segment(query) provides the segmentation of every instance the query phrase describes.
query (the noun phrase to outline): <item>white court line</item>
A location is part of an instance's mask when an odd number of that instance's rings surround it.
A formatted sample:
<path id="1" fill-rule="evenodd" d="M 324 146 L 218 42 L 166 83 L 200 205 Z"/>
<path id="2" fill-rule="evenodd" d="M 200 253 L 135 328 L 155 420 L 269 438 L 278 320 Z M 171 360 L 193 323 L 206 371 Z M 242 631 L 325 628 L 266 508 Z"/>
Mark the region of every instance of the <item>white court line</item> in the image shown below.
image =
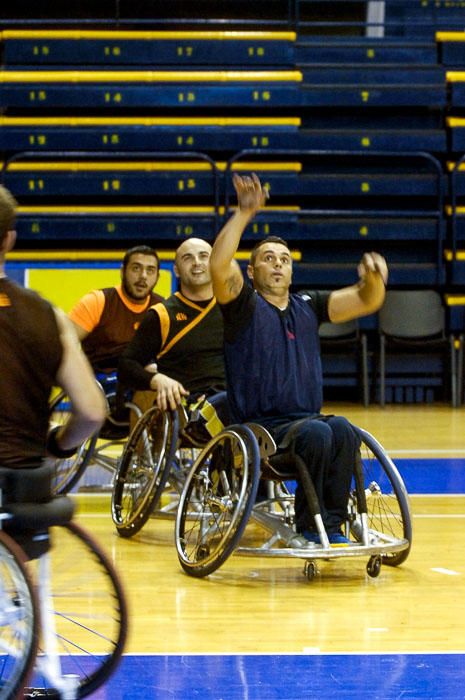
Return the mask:
<path id="1" fill-rule="evenodd" d="M 406 454 L 415 456 L 416 455 L 432 454 L 437 455 L 465 455 L 465 449 L 460 448 L 450 449 L 389 449 L 385 448 L 389 455 L 397 455 Z"/>
<path id="2" fill-rule="evenodd" d="M 452 570 L 440 567 L 436 567 L 431 569 L 431 571 L 451 576 L 458 576 L 462 575 L 459 572 Z"/>
<path id="3" fill-rule="evenodd" d="M 439 493 L 426 493 L 416 492 L 414 493 L 409 493 L 409 498 L 426 498 L 424 497 L 431 498 L 454 498 L 461 497 L 461 498 L 465 497 L 465 492 L 457 492 L 451 493 L 447 492 Z"/>
<path id="4" fill-rule="evenodd" d="M 465 513 L 460 514 L 413 514 L 413 519 L 465 519 Z"/>
<path id="5" fill-rule="evenodd" d="M 371 628 L 367 628 L 367 632 L 372 633 L 389 632 L 390 630 L 390 628 L 386 627 L 375 627 Z"/>
<path id="6" fill-rule="evenodd" d="M 384 652 L 359 650 L 361 651 L 320 651 L 319 647 L 304 647 L 302 651 L 284 652 L 280 651 L 274 652 L 205 652 L 201 653 L 189 652 L 169 652 L 165 653 L 161 652 L 155 653 L 146 652 L 142 653 L 133 652 L 125 655 L 126 656 L 163 657 L 175 657 L 179 656 L 194 657 L 226 656 L 231 657 L 280 656 L 301 656 L 316 653 L 322 656 L 389 656 L 393 655 L 410 656 L 458 655 L 465 655 L 465 649 L 461 650 L 460 649 L 443 651 L 442 650 L 408 651 L 390 651 Z"/>

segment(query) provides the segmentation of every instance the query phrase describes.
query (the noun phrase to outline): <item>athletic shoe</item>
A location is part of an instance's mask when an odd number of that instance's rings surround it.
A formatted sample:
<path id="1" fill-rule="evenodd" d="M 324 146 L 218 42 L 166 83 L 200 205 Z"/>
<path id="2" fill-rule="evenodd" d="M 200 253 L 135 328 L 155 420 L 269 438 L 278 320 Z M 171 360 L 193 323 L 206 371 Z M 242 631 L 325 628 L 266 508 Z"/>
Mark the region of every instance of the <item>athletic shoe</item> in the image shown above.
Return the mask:
<path id="1" fill-rule="evenodd" d="M 320 538 L 318 534 L 318 533 L 314 531 L 304 530 L 301 534 L 309 543 L 321 545 Z"/>

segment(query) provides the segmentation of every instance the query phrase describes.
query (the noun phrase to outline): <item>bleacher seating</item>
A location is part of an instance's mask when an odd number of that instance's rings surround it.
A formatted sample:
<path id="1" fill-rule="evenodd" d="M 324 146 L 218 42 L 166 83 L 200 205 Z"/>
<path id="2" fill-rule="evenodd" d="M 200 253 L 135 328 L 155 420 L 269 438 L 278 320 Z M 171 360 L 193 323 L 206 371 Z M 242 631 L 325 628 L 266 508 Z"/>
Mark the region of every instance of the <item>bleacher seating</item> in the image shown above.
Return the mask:
<path id="1" fill-rule="evenodd" d="M 81 150 L 126 150 L 130 151 L 192 149 L 203 152 L 232 154 L 250 148 L 320 150 L 383 150 L 387 151 L 422 150 L 433 153 L 440 153 L 446 151 L 446 132 L 430 120 L 423 127 L 406 124 L 386 116 L 385 120 L 374 118 L 371 125 L 368 119 L 358 119 L 355 125 L 344 119 L 329 118 L 323 114 L 318 118 L 307 118 L 304 125 L 301 117 L 230 117 L 102 117 L 76 116 L 62 117 L 0 116 L 0 151 L 15 152 L 26 150 L 72 150 L 78 143 Z"/>
<path id="2" fill-rule="evenodd" d="M 446 76 L 450 89 L 450 104 L 452 108 L 465 108 L 465 71 L 447 71 Z"/>
<path id="3" fill-rule="evenodd" d="M 172 250 L 184 236 L 197 235 L 213 238 L 232 205 L 231 170 L 255 170 L 271 189 L 270 206 L 251 223 L 244 236 L 245 247 L 269 232 L 287 238 L 302 254 L 293 276 L 297 287 L 332 287 L 355 282 L 357 261 L 367 247 L 381 251 L 389 259 L 391 287 L 413 289 L 429 286 L 453 296 L 465 279 L 465 175 L 452 167 L 465 152 L 465 0 L 399 0 L 343 2 L 336 0 L 215 1 L 156 4 L 147 0 L 107 0 L 84 7 L 78 0 L 41 5 L 30 2 L 29 8 L 0 7 L 0 156 L 3 180 L 19 198 L 19 249 L 88 247 L 94 249 L 128 245 L 136 239 L 156 242 L 162 251 Z M 361 328 L 374 330 L 376 321 L 368 318 Z"/>
<path id="4" fill-rule="evenodd" d="M 436 42 L 438 43 L 439 57 L 442 64 L 443 65 L 450 68 L 457 67 L 459 68 L 465 66 L 465 27 L 462 27 L 463 31 L 440 31 L 436 32 Z M 465 5 L 463 9 L 465 10 Z"/>
<path id="5" fill-rule="evenodd" d="M 102 224 L 112 236 L 121 239 L 132 234 L 130 215 L 145 215 L 145 225 L 138 229 L 138 235 L 151 237 L 156 230 L 159 241 L 169 241 L 182 219 L 180 203 L 187 216 L 194 215 L 191 231 L 204 227 L 206 218 L 210 224 L 201 233 L 213 236 L 218 223 L 220 199 L 229 202 L 231 171 L 256 172 L 271 192 L 271 205 L 245 230 L 244 241 L 255 240 L 266 233 L 283 236 L 303 247 L 303 258 L 295 273 L 297 284 L 308 285 L 307 278 L 315 284 L 327 284 L 327 260 L 331 260 L 333 285 L 352 282 L 356 262 L 369 242 L 389 251 L 392 284 L 404 284 L 414 277 L 418 284 L 443 284 L 443 239 L 442 202 L 443 178 L 439 162 L 422 154 L 377 153 L 326 151 L 249 151 L 240 152 L 228 163 L 186 157 L 171 158 L 169 153 L 144 154 L 145 160 L 121 159 L 121 154 L 106 155 L 96 151 L 92 160 L 89 155 L 72 153 L 56 160 L 57 153 L 44 152 L 35 159 L 15 159 L 7 162 L 3 180 L 22 200 L 19 233 L 22 240 L 81 240 L 89 243 L 102 232 Z M 414 241 L 422 241 L 413 255 L 408 249 Z"/>
<path id="6" fill-rule="evenodd" d="M 287 181 L 288 191 L 284 183 L 275 192 L 271 178 L 271 201 L 276 205 L 293 202 L 299 205 L 298 210 L 291 213 L 292 225 L 283 230 L 282 219 L 275 219 L 277 212 L 263 212 L 245 232 L 244 239 L 253 238 L 264 233 L 260 226 L 267 226 L 266 232 L 281 235 L 299 245 L 302 252 L 302 261 L 294 272 L 295 283 L 302 286 L 314 285 L 327 286 L 330 279 L 332 287 L 353 282 L 356 264 L 367 247 L 373 246 L 387 255 L 390 263 L 390 283 L 396 286 L 410 284 L 413 278 L 417 284 L 439 285 L 444 283 L 443 249 L 445 237 L 443 206 L 444 178 L 439 161 L 424 154 L 386 153 L 342 152 L 299 152 L 300 166 Z M 230 163 L 236 168 L 242 158 L 251 159 L 254 153 L 249 151 L 237 155 Z M 269 151 L 266 155 L 270 158 L 277 156 Z M 226 193 L 227 199 L 231 191 L 230 186 Z"/>
<path id="7" fill-rule="evenodd" d="M 242 66 L 249 69 L 253 66 L 294 66 L 296 62 L 294 54 L 295 32 L 235 31 L 163 31 L 71 30 L 5 30 L 2 35 L 4 46 L 4 63 L 7 69 L 30 70 L 32 65 L 61 69 L 77 65 L 81 70 L 89 66 L 116 66 L 120 67 L 161 66 L 191 67 L 196 66 Z"/>
<path id="8" fill-rule="evenodd" d="M 452 69 L 447 71 L 447 79 L 450 91 L 450 114 L 446 121 L 448 127 L 451 159 L 447 163 L 450 176 L 450 201 L 447 210 L 450 233 L 449 241 L 450 245 L 445 252 L 448 264 L 450 289 L 452 293 L 457 292 L 465 280 L 465 184 L 464 171 L 465 135 L 465 121 L 462 116 L 465 108 L 465 72 L 459 69 L 465 67 L 465 31 L 456 32 L 438 32 L 437 37 L 442 49 L 442 59 L 446 66 Z"/>
<path id="9" fill-rule="evenodd" d="M 465 206 L 463 206 L 465 199 L 465 154 L 458 158 L 456 162 L 451 161 L 447 164 L 450 172 L 450 187 L 451 193 L 449 206 L 447 208 L 447 213 L 449 218 L 451 234 L 450 239 L 450 248 L 446 249 L 445 253 L 450 269 L 450 284 L 451 290 L 456 291 L 456 287 L 463 285 L 465 278 Z"/>
<path id="10" fill-rule="evenodd" d="M 296 62 L 300 64 L 311 63 L 316 64 L 320 63 L 351 66 L 356 65 L 373 66 L 399 64 L 417 65 L 423 67 L 437 65 L 437 48 L 434 40 L 419 40 L 400 38 L 379 38 L 367 36 L 363 37 L 345 36 L 333 37 L 328 42 L 328 37 L 306 36 L 300 38 L 296 41 L 295 48 Z"/>
<path id="11" fill-rule="evenodd" d="M 462 0 L 441 0 L 413 2 L 406 0 L 389 0 L 385 3 L 386 21 L 386 32 L 390 35 L 394 35 L 406 37 L 433 37 L 437 31 L 446 31 L 456 28 L 463 29 L 463 14 L 465 6 Z"/>

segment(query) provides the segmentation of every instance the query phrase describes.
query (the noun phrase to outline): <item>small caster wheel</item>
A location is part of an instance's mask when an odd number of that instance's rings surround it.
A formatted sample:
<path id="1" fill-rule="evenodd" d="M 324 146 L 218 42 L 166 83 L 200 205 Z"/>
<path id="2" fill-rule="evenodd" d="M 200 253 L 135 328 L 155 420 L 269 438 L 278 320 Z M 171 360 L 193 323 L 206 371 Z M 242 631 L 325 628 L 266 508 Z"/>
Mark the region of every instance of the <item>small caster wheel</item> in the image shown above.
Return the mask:
<path id="1" fill-rule="evenodd" d="M 304 566 L 304 574 L 308 581 L 312 581 L 316 575 L 317 573 L 317 567 L 314 561 L 307 561 Z"/>
<path id="2" fill-rule="evenodd" d="M 381 569 L 382 560 L 380 555 L 376 555 L 371 557 L 370 558 L 367 565 L 367 572 L 369 576 L 374 578 L 378 577 Z"/>

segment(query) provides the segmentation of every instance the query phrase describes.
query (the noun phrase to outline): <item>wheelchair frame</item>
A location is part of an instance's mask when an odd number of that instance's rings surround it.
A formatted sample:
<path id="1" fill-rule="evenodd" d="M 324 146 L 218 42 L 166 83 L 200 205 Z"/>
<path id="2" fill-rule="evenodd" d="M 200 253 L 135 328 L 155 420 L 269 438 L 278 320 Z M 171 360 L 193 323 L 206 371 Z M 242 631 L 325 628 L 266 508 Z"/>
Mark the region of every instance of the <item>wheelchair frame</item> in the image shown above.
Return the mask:
<path id="1" fill-rule="evenodd" d="M 36 590 L 26 569 L 26 558 L 24 552 L 10 537 L 0 530 L 0 659 L 2 671 L 0 675 L 0 699 L 16 698 L 29 674 L 36 656 L 39 632 L 39 605 Z M 3 681 L 6 674 L 7 682 Z"/>
<path id="2" fill-rule="evenodd" d="M 88 466 L 92 464 L 102 467 L 112 475 L 112 482 L 118 469 L 119 457 L 113 457 L 109 452 L 116 447 L 122 450 L 128 437 L 110 439 L 103 437 L 97 432 L 80 445 L 73 457 L 62 459 L 56 459 L 50 458 L 54 465 L 55 474 L 54 483 L 54 494 L 59 495 L 69 493 L 78 482 Z M 51 399 L 49 410 L 51 424 L 60 424 L 68 420 L 70 400 L 65 392 L 61 391 Z M 107 382 L 104 378 L 97 382 L 107 401 L 107 402 L 116 396 L 116 381 L 110 374 Z M 128 401 L 125 406 L 135 413 L 137 420 L 144 414 L 137 405 Z"/>
<path id="3" fill-rule="evenodd" d="M 95 691 L 112 673 L 122 654 L 127 634 L 128 616 L 124 593 L 114 567 L 101 549 L 85 530 L 70 520 L 74 506 L 68 497 L 61 496 L 44 503 L 25 502 L 8 504 L 0 510 L 1 522 L 30 533 L 32 540 L 47 542 L 51 529 L 51 540 L 59 540 L 36 558 L 26 563 L 27 555 L 10 534 L 0 529 L 0 700 L 17 697 L 22 690 L 25 697 L 60 697 L 67 700 L 84 697 Z M 2 469 L 0 473 L 18 471 Z M 24 688 L 24 683 L 31 683 L 30 687 Z"/>
<path id="4" fill-rule="evenodd" d="M 184 429 L 189 420 L 186 408 L 182 404 L 176 411 L 161 411 L 155 404 L 141 416 L 131 432 L 119 461 L 113 485 L 111 507 L 113 521 L 120 536 L 131 537 L 140 531 L 150 517 L 156 515 L 168 517 L 174 517 L 187 474 L 194 462 L 192 452 L 202 446 L 184 435 Z M 187 449 L 191 454 L 186 458 Z"/>
<path id="5" fill-rule="evenodd" d="M 382 563 L 396 567 L 407 558 L 411 546 L 412 530 L 408 495 L 399 472 L 378 441 L 368 432 L 353 425 L 361 439 L 363 455 L 356 461 L 345 526 L 345 535 L 352 538 L 352 545 L 330 545 L 321 517 L 315 493 L 310 507 L 321 544 L 308 543 L 295 532 L 293 518 L 293 496 L 282 486 L 283 482 L 296 478 L 296 471 L 281 471 L 273 437 L 260 425 L 248 424 L 244 426 L 230 426 L 207 444 L 194 464 L 186 480 L 177 511 L 175 534 L 177 553 L 182 568 L 191 576 L 204 577 L 219 568 L 234 550 L 246 555 L 305 559 L 304 573 L 310 581 L 317 573 L 316 561 L 342 558 L 368 557 L 367 572 L 372 578 L 379 575 Z M 249 519 L 267 533 L 258 546 L 238 546 Z M 269 483 L 269 498 L 259 503 L 255 503 L 259 477 L 264 477 Z M 219 466 L 214 453 L 228 448 L 233 465 Z"/>

